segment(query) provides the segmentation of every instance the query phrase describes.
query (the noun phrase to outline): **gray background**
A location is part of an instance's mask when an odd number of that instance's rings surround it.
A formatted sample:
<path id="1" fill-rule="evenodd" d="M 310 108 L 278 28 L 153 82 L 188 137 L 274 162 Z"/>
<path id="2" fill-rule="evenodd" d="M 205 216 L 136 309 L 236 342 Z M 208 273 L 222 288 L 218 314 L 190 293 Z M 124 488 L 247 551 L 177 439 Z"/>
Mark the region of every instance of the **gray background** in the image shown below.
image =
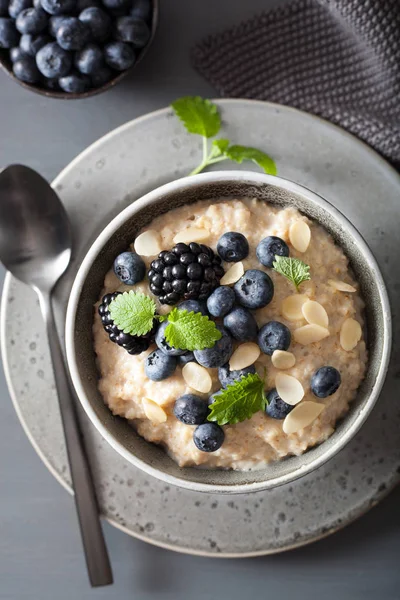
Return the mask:
<path id="1" fill-rule="evenodd" d="M 400 597 L 399 586 L 400 528 L 399 489 L 362 519 L 331 537 L 310 546 L 280 555 L 255 559 L 233 560 L 210 559 L 180 555 L 147 545 L 105 524 L 105 532 L 114 570 L 115 584 L 111 588 L 91 590 L 87 581 L 72 500 L 45 468 L 26 439 L 12 407 L 2 374 L 0 374 L 0 396 L 2 403 L 0 422 L 0 600 L 60 600 L 97 598 L 146 600 L 161 597 L 177 600 L 240 599 L 249 595 L 273 600 L 294 597 L 298 600 L 324 595 L 325 599 L 356 600 L 396 600 Z M 0 72 L 0 166 L 19 161 L 38 169 L 50 180 L 85 147 L 113 128 L 133 118 L 166 105 L 175 98 L 187 94 L 213 95 L 213 90 L 190 68 L 189 51 L 195 41 L 268 7 L 283 4 L 282 0 L 163 0 L 157 38 L 144 62 L 126 81 L 110 92 L 86 101 L 64 102 L 44 99 L 26 92 Z"/>

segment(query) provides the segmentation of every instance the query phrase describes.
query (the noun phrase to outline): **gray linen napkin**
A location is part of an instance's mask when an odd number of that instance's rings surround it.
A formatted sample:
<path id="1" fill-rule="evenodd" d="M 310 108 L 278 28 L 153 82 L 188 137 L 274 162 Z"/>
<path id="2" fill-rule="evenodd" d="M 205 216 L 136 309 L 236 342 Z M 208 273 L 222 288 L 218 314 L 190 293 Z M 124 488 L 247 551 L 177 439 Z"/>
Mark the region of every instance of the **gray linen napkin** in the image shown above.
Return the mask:
<path id="1" fill-rule="evenodd" d="M 262 99 L 296 107 L 320 116 L 340 125 L 372 146 L 395 165 L 400 168 L 400 0 L 296 0 L 290 4 L 255 17 L 221 34 L 210 36 L 194 48 L 192 57 L 195 68 L 224 96 Z"/>

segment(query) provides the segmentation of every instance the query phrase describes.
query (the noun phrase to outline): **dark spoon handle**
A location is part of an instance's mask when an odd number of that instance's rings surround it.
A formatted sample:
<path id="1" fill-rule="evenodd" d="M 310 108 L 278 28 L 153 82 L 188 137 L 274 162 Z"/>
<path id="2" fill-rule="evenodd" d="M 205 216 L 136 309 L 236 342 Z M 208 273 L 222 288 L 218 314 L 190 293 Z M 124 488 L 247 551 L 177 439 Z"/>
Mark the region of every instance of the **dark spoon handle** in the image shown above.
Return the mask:
<path id="1" fill-rule="evenodd" d="M 78 422 L 73 394 L 56 329 L 50 295 L 40 293 L 39 296 L 42 313 L 45 321 L 58 397 L 64 432 L 66 445 L 74 492 L 75 501 L 90 582 L 93 587 L 107 585 L 113 583 L 113 576 L 101 525 L 95 492 L 88 462 L 85 452 Z"/>

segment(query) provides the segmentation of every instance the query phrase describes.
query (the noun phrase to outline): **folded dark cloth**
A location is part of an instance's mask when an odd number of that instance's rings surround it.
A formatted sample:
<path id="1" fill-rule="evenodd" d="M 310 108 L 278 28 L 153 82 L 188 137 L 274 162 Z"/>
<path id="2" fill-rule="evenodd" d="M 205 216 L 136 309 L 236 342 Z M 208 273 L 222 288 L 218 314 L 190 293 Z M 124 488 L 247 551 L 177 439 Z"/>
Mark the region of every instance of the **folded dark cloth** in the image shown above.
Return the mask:
<path id="1" fill-rule="evenodd" d="M 400 164 L 400 0 L 297 0 L 287 5 L 257 16 L 221 34 L 210 36 L 194 48 L 192 57 L 195 68 L 225 97 L 240 97 L 267 100 L 299 108 L 327 119 L 343 127 L 369 144 L 399 168 Z"/>

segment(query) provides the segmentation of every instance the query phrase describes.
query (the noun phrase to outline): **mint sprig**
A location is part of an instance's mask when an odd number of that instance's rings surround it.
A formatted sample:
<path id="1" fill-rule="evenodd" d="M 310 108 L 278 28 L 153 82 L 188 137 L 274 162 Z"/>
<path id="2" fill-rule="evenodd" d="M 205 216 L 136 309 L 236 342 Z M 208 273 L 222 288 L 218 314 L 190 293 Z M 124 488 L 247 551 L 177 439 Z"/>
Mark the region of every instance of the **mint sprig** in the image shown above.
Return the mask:
<path id="1" fill-rule="evenodd" d="M 294 284 L 297 291 L 299 291 L 299 287 L 302 282 L 307 281 L 311 279 L 310 272 L 310 267 L 300 259 L 280 256 L 276 255 L 273 263 L 273 267 L 276 272 L 282 275 Z"/>
<path id="2" fill-rule="evenodd" d="M 125 333 L 138 336 L 144 335 L 152 329 L 155 316 L 156 304 L 149 296 L 139 292 L 129 291 L 118 295 L 109 305 L 109 309 L 110 315 L 115 325 Z"/>
<path id="3" fill-rule="evenodd" d="M 261 410 L 264 410 L 267 404 L 267 400 L 264 389 L 264 382 L 258 374 L 249 374 L 229 385 L 214 396 L 215 400 L 210 406 L 210 412 L 207 420 L 215 422 L 221 426 L 227 424 L 234 424 L 243 421 L 252 417 L 252 415 Z"/>
<path id="4" fill-rule="evenodd" d="M 203 144 L 203 157 L 201 163 L 189 174 L 193 175 L 199 173 L 210 165 L 227 160 L 232 160 L 240 164 L 245 160 L 251 160 L 261 167 L 265 172 L 273 175 L 277 175 L 277 170 L 276 165 L 273 159 L 262 151 L 254 148 L 241 145 L 232 145 L 228 139 L 217 139 L 213 141 L 210 150 L 208 147 L 208 139 L 216 136 L 220 129 L 221 125 L 221 121 L 217 106 L 210 101 L 197 96 L 185 96 L 174 101 L 171 105 L 176 114 L 183 123 L 187 131 L 190 133 L 202 136 Z"/>
<path id="5" fill-rule="evenodd" d="M 221 338 L 222 334 L 217 328 L 214 322 L 209 320 L 208 316 L 205 316 L 200 313 L 191 312 L 174 308 L 168 315 L 168 324 L 165 330 L 165 337 L 168 344 L 174 348 L 191 351 L 196 350 L 200 350 L 213 347 L 217 341 Z"/>

